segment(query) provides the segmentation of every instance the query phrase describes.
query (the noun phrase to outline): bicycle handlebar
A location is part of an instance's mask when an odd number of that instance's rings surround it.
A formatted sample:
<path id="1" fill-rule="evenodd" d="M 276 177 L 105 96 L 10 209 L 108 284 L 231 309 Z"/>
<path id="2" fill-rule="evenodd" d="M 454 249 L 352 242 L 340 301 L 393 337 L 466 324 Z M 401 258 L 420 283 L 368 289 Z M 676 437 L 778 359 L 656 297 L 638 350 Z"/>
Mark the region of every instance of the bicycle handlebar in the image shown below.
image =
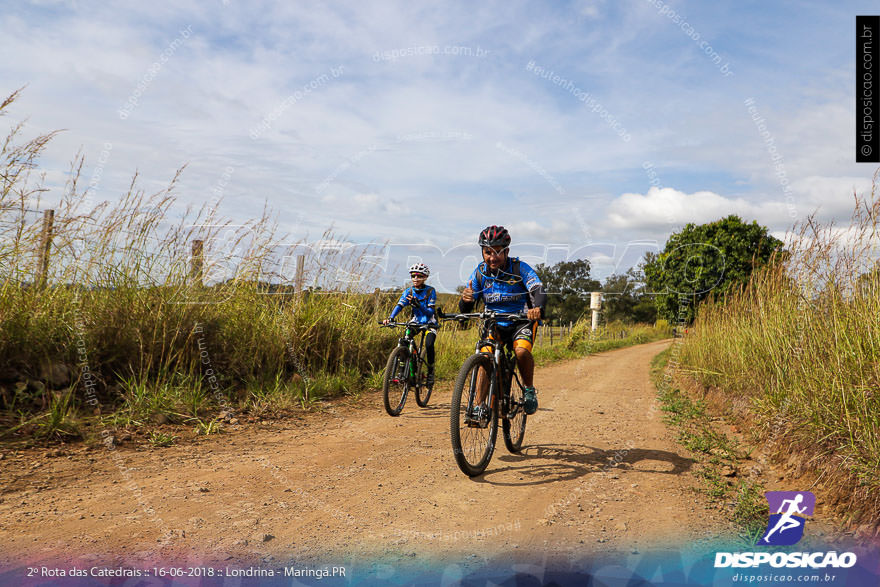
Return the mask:
<path id="1" fill-rule="evenodd" d="M 528 318 L 527 314 L 523 313 L 510 313 L 485 310 L 481 312 L 451 314 L 440 314 L 441 320 L 464 320 L 476 318 L 479 319 L 494 319 L 500 321 L 525 322 L 532 322 L 533 320 Z"/>
<path id="2" fill-rule="evenodd" d="M 390 320 L 388 324 L 384 324 L 383 321 L 379 320 L 378 323 L 381 327 L 411 327 L 419 329 L 427 329 L 431 327 L 437 327 L 437 324 L 425 323 L 425 324 L 414 322 L 403 322 L 405 323 L 391 321 Z"/>

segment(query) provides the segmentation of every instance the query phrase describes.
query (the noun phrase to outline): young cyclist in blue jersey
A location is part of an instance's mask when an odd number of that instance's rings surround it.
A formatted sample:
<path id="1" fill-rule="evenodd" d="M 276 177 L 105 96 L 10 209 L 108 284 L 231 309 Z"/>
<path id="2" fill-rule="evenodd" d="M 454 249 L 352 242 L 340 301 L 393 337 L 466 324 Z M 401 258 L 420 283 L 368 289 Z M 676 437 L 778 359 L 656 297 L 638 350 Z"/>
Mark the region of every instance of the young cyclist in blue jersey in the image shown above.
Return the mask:
<path id="1" fill-rule="evenodd" d="M 474 271 L 461 295 L 459 306 L 461 312 L 471 312 L 481 298 L 488 310 L 507 313 L 517 313 L 526 310 L 527 317 L 534 322 L 518 325 L 507 322 L 499 322 L 495 333 L 491 333 L 493 338 L 507 342 L 513 347 L 524 386 L 524 412 L 530 416 L 538 410 L 537 392 L 533 385 L 534 361 L 532 354 L 533 334 L 536 322 L 543 316 L 547 298 L 539 277 L 531 267 L 517 258 L 508 256 L 511 238 L 505 227 L 492 225 L 480 232 L 478 242 L 482 249 L 483 261 Z M 487 392 L 487 385 L 481 385 L 477 417 L 482 417 L 488 408 L 482 404 Z"/>
<path id="2" fill-rule="evenodd" d="M 424 263 L 416 263 L 409 269 L 413 285 L 405 290 L 390 314 L 389 318 L 382 322 L 386 324 L 394 319 L 405 306 L 412 306 L 413 319 L 420 324 L 432 324 L 425 337 L 426 358 L 428 365 L 426 384 L 430 389 L 434 385 L 434 367 L 435 355 L 434 344 L 437 333 L 437 322 L 435 314 L 436 292 L 434 288 L 425 284 L 426 280 L 430 274 L 429 268 Z"/>

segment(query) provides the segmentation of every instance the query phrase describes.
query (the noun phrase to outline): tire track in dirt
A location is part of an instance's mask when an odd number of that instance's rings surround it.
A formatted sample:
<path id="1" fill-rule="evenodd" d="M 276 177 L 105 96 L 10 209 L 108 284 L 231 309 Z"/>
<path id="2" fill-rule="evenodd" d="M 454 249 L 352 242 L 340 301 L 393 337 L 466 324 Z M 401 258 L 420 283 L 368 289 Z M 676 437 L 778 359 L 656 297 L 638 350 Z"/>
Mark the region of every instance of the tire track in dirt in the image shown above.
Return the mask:
<path id="1" fill-rule="evenodd" d="M 145 451 L 120 447 L 112 460 L 104 448 L 48 460 L 33 468 L 34 456 L 4 461 L 6 479 L 20 478 L 0 495 L 0 519 L 6 556 L 11 561 L 50 559 L 64 553 L 72 560 L 118 561 L 133 566 L 171 560 L 199 564 L 238 560 L 388 560 L 427 556 L 440 560 L 457 560 L 468 556 L 531 555 L 563 557 L 598 551 L 632 551 L 669 541 L 694 541 L 720 533 L 730 526 L 697 492 L 689 460 L 661 421 L 649 372 L 650 359 L 668 345 L 668 341 L 631 347 L 539 368 L 536 373 L 541 409 L 529 419 L 522 454 L 510 455 L 500 440 L 486 474 L 472 480 L 462 474 L 453 461 L 448 430 L 450 382 L 439 383 L 428 408 L 418 409 L 412 396 L 398 419 L 385 415 L 380 394 L 370 394 L 354 408 L 336 404 L 322 412 L 211 437 L 199 443 Z M 117 461 L 123 462 L 127 472 L 124 479 Z"/>

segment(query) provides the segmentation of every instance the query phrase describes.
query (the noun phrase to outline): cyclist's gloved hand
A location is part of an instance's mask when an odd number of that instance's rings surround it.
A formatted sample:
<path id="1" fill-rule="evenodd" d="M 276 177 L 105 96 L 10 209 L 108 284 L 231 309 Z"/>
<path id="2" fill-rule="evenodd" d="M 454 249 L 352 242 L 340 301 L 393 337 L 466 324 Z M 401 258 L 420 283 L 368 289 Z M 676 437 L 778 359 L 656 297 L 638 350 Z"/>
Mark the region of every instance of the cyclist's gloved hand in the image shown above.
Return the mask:
<path id="1" fill-rule="evenodd" d="M 383 325 L 387 326 L 390 321 L 391 320 L 387 318 L 382 321 Z"/>
<path id="2" fill-rule="evenodd" d="M 541 308 L 529 308 L 527 311 L 527 315 L 528 319 L 533 320 L 539 320 L 541 317 Z"/>

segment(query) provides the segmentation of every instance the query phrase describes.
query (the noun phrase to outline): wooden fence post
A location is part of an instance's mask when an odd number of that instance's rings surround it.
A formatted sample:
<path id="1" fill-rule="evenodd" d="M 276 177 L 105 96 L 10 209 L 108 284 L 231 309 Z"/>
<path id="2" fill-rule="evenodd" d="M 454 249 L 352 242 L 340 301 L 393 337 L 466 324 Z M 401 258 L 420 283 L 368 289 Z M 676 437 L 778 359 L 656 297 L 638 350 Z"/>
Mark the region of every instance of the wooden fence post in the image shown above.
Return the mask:
<path id="1" fill-rule="evenodd" d="M 54 209 L 44 210 L 40 244 L 38 255 L 38 260 L 37 271 L 35 281 L 37 288 L 41 289 L 45 287 L 47 282 L 48 267 L 52 236 L 52 232 L 54 220 Z"/>
<path id="2" fill-rule="evenodd" d="M 376 286 L 372 295 L 371 303 L 372 311 L 373 315 L 379 315 L 380 305 L 380 289 Z"/>

